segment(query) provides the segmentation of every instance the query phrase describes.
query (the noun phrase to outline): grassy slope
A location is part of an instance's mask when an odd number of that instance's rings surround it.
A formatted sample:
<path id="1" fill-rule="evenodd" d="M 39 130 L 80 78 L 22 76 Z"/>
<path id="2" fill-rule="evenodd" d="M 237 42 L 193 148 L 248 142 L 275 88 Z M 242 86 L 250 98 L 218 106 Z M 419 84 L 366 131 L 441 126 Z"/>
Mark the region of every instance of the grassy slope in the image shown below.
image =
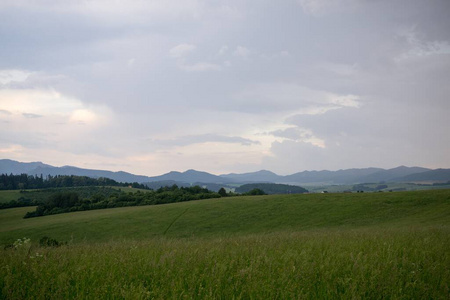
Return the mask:
<path id="1" fill-rule="evenodd" d="M 211 237 L 285 231 L 302 231 L 312 229 L 323 229 L 342 228 L 355 229 L 361 227 L 450 225 L 450 190 L 404 192 L 394 193 L 336 194 L 286 195 L 226 198 L 153 206 L 119 208 L 62 214 L 30 219 L 22 219 L 23 214 L 33 208 L 15 208 L 0 211 L 0 244 L 6 244 L 26 235 L 34 240 L 46 235 L 60 240 L 76 242 L 89 241 L 98 241 L 102 242 L 111 240 L 132 239 L 138 240 L 161 236 L 178 237 Z"/>
<path id="2" fill-rule="evenodd" d="M 2 243 L 24 236 L 31 237 L 33 242 L 45 234 L 63 241 L 73 239 L 69 245 L 58 248 L 41 248 L 35 244 L 22 246 L 15 250 L 0 250 L 0 287 L 2 299 L 101 299 L 107 297 L 121 299 L 421 299 L 450 299 L 450 190 L 442 191 L 361 194 L 292 195 L 217 199 L 157 206 L 119 208 L 49 216 L 25 220 L 21 218 L 27 207 L 0 211 L 0 239 Z M 178 238 L 194 236 L 201 238 Z"/>
<path id="3" fill-rule="evenodd" d="M 9 202 L 13 200 L 17 200 L 21 195 L 20 194 L 20 190 L 1 190 L 0 193 L 0 203 L 4 203 Z"/>

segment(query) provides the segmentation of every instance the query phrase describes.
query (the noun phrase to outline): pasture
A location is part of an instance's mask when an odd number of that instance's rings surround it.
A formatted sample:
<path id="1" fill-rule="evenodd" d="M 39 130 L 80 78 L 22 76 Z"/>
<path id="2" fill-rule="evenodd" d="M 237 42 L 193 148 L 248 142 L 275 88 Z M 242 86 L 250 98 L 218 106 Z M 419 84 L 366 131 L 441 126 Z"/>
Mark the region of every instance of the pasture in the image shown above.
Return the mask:
<path id="1" fill-rule="evenodd" d="M 21 196 L 20 191 L 21 190 L 0 190 L 0 203 L 4 203 L 16 200 Z"/>
<path id="2" fill-rule="evenodd" d="M 421 298 L 448 299 L 450 291 L 450 190 L 385 193 L 284 195 L 223 198 L 153 206 L 129 207 L 71 213 L 27 219 L 21 217 L 32 207 L 0 210 L 0 244 L 7 245 L 22 237 L 30 238 L 32 242 L 13 249 L 2 250 L 0 286 L 3 298 L 10 299 L 24 298 L 61 299 L 102 298 L 153 299 L 250 299 L 290 299 L 295 298 L 318 299 L 340 298 L 401 299 Z M 60 247 L 40 247 L 38 241 L 44 235 L 69 243 Z"/>

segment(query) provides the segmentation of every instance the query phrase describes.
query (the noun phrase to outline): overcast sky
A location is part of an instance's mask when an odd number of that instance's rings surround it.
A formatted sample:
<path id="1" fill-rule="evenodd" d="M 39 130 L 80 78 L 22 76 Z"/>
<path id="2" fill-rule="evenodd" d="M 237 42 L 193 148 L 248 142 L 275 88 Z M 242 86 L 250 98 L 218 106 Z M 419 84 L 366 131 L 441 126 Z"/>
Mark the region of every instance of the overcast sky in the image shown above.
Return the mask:
<path id="1" fill-rule="evenodd" d="M 148 175 L 159 175 L 170 171 L 201 170 L 216 174 L 249 172 L 267 169 L 282 175 L 308 170 L 372 167 L 392 168 L 400 165 L 450 168 L 450 0 L 228 0 L 166 0 L 160 1 L 126 0 L 0 0 L 0 157 L 27 162 L 38 161 L 58 166 L 67 165 Z"/>

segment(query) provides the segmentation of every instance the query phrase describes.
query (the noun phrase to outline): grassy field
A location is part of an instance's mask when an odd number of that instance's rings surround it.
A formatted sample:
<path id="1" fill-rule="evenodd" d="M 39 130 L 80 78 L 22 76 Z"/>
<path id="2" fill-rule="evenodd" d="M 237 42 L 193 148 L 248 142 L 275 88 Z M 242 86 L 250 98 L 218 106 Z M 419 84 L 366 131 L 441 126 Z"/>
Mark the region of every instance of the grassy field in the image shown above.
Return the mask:
<path id="1" fill-rule="evenodd" d="M 387 192 L 390 190 L 398 191 L 402 190 L 407 191 L 431 190 L 444 189 L 450 189 L 450 185 L 435 185 L 437 186 L 429 185 L 420 185 L 412 183 L 400 183 L 386 182 L 387 188 L 382 189 L 382 191 Z M 319 193 L 323 191 L 327 191 L 331 193 L 335 193 L 347 191 L 352 191 L 354 185 L 323 185 L 307 184 L 301 185 L 310 191 L 310 192 L 315 193 Z M 377 187 L 381 183 L 368 183 L 364 185 L 374 189 L 377 191 Z"/>
<path id="2" fill-rule="evenodd" d="M 31 238 L 31 243 L 12 249 L 0 250 L 0 285 L 3 298 L 10 299 L 37 298 L 47 299 L 90 298 L 163 299 L 251 299 L 290 299 L 294 298 L 319 299 L 341 298 L 398 299 L 448 299 L 450 295 L 450 190 L 409 192 L 349 194 L 316 194 L 225 198 L 155 206 L 118 208 L 57 215 L 22 220 L 23 213 L 33 208 L 14 208 L 0 211 L 0 244 L 7 245 L 22 237 Z M 38 241 L 43 236 L 49 236 L 69 243 L 59 248 L 39 248 Z"/>
<path id="3" fill-rule="evenodd" d="M 20 194 L 20 190 L 0 190 L 0 203 L 4 203 L 16 200 L 21 196 Z"/>

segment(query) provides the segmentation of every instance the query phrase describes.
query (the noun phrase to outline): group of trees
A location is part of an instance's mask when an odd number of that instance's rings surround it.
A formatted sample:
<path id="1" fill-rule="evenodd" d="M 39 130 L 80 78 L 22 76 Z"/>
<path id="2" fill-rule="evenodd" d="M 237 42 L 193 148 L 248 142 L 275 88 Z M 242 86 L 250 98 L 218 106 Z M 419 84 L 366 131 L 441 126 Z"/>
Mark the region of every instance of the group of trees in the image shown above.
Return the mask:
<path id="1" fill-rule="evenodd" d="M 17 175 L 0 174 L 0 190 L 20 190 L 20 198 L 6 203 L 0 203 L 0 209 L 5 208 L 28 206 L 36 206 L 36 210 L 26 214 L 24 218 L 34 217 L 69 212 L 108 208 L 130 206 L 163 204 L 195 200 L 234 196 L 238 195 L 221 188 L 217 193 L 198 186 L 180 187 L 176 185 L 161 187 L 154 191 L 142 184 L 136 183 L 119 183 L 114 180 L 106 178 L 92 178 L 85 176 L 64 175 L 50 176 L 33 176 L 25 174 Z M 241 195 L 262 195 L 267 194 L 261 189 L 255 187 Z M 120 187 L 125 187 L 123 186 L 144 189 L 146 191 L 128 192 L 122 191 Z"/>
<path id="2" fill-rule="evenodd" d="M 134 193 L 131 192 L 127 193 L 118 189 L 111 192 L 111 188 L 97 188 L 97 193 L 84 197 L 75 191 L 59 191 L 49 196 L 47 200 L 43 200 L 36 205 L 38 205 L 35 211 L 27 213 L 24 218 L 34 217 L 69 212 L 99 209 L 130 206 L 153 205 L 214 198 L 221 198 L 219 194 L 197 186 L 191 187 L 179 187 L 175 185 L 170 187 L 163 187 L 155 191 L 150 190 L 142 192 L 138 191 Z"/>
<path id="3" fill-rule="evenodd" d="M 132 183 L 120 183 L 114 180 L 107 178 L 91 178 L 86 176 L 60 175 L 53 176 L 49 175 L 44 178 L 42 174 L 39 176 L 35 175 L 35 176 L 24 174 L 16 175 L 0 174 L 0 190 L 14 190 L 37 189 L 47 188 L 68 187 L 93 186 L 131 186 L 135 188 L 148 189 L 148 187 L 142 184 L 136 182 Z"/>
<path id="4" fill-rule="evenodd" d="M 267 183 L 253 183 L 251 184 L 246 184 L 236 188 L 236 192 L 244 194 L 256 195 L 257 190 L 262 191 L 266 194 L 295 194 L 306 193 L 309 191 L 304 188 L 299 186 L 295 186 L 283 184 Z"/>

